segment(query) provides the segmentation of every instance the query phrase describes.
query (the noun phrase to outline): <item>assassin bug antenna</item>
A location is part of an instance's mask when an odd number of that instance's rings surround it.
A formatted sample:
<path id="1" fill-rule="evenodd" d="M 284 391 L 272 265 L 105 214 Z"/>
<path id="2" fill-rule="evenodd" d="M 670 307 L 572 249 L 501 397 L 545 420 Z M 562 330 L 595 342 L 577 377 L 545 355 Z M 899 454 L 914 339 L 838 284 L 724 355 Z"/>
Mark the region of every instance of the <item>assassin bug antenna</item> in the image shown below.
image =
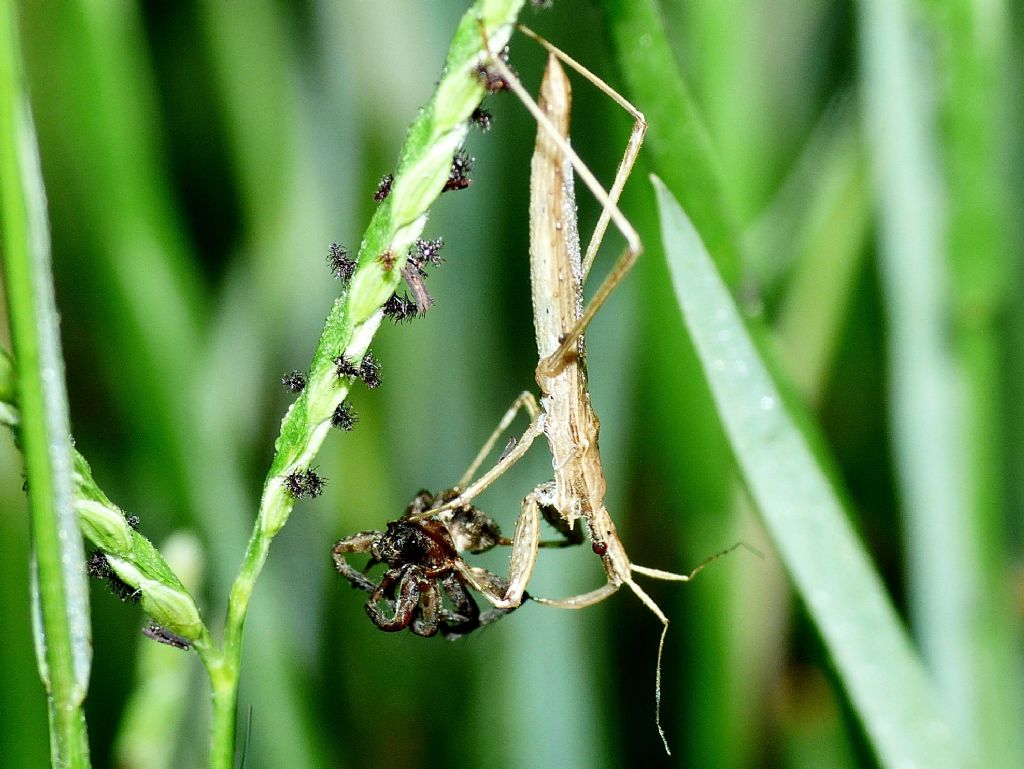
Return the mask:
<path id="1" fill-rule="evenodd" d="M 450 172 L 449 177 L 442 191 L 452 191 L 465 189 L 469 187 L 472 181 L 468 176 L 472 169 L 475 159 L 468 155 L 465 150 L 461 149 L 454 155 Z"/>
<path id="2" fill-rule="evenodd" d="M 375 202 L 379 203 L 386 199 L 390 193 L 394 179 L 393 174 L 387 174 L 381 178 L 373 197 Z"/>
<path id="3" fill-rule="evenodd" d="M 298 393 L 305 389 L 307 382 L 307 378 L 305 374 L 297 370 L 294 370 L 282 377 L 281 383 L 285 390 L 291 393 Z"/>
<path id="4" fill-rule="evenodd" d="M 332 427 L 338 428 L 346 432 L 351 432 L 358 421 L 358 417 L 353 407 L 346 401 L 341 402 L 332 413 L 331 422 Z"/>
<path id="5" fill-rule="evenodd" d="M 347 284 L 351 279 L 355 271 L 356 263 L 349 255 L 348 249 L 335 242 L 330 245 L 330 251 L 327 259 L 334 277 L 341 280 Z"/>

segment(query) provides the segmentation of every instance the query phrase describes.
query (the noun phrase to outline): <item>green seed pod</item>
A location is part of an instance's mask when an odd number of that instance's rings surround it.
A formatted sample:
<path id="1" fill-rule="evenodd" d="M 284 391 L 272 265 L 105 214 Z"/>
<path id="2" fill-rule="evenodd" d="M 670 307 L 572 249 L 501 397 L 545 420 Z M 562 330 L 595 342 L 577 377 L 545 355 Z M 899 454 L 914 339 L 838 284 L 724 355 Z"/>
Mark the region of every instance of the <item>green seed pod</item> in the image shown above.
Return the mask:
<path id="1" fill-rule="evenodd" d="M 78 498 L 75 502 L 75 508 L 82 533 L 88 540 L 107 553 L 126 555 L 132 550 L 132 530 L 121 511 L 92 500 Z"/>
<path id="2" fill-rule="evenodd" d="M 115 574 L 123 581 L 139 591 L 143 610 L 158 624 L 187 639 L 194 642 L 202 638 L 204 626 L 192 597 L 179 586 L 151 579 L 133 564 L 115 556 L 107 554 L 107 559 Z"/>

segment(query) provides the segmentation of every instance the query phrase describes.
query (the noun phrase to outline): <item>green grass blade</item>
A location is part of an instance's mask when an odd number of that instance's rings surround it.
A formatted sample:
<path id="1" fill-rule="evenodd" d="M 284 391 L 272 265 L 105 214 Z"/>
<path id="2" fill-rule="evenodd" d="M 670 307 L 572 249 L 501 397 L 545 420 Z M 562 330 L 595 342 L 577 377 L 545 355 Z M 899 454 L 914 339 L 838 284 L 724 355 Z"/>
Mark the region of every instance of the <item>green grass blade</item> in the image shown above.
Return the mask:
<path id="1" fill-rule="evenodd" d="M 739 255 L 736 219 L 727 202 L 720 168 L 707 129 L 676 64 L 657 5 L 653 0 L 605 0 L 602 4 L 614 42 L 616 57 L 628 86 L 628 94 L 650 123 L 645 146 L 648 162 L 662 176 L 675 195 L 685 203 L 707 236 L 719 267 L 731 284 L 738 277 Z"/>
<path id="2" fill-rule="evenodd" d="M 1002 489 L 1003 367 L 1006 355 L 999 336 L 1009 280 L 1008 195 L 1002 146 L 1006 25 L 999 22 L 1002 3 L 961 2 L 864 2 L 860 4 L 862 89 L 880 211 L 880 264 L 888 318 L 894 446 L 907 537 L 910 613 L 925 658 L 956 729 L 986 768 L 1022 766 L 1019 633 L 1006 578 L 1006 524 Z"/>
<path id="3" fill-rule="evenodd" d="M 0 210 L 2 214 L 5 284 L 14 350 L 17 361 L 15 382 L 22 423 L 19 431 L 31 493 L 29 500 L 34 550 L 33 586 L 36 590 L 37 644 L 41 676 L 50 696 L 51 758 L 54 766 L 81 769 L 90 765 L 87 733 L 82 705 L 87 691 L 91 654 L 88 601 L 81 540 L 72 504 L 72 454 L 58 320 L 52 278 L 46 204 L 34 129 L 22 79 L 12 2 L 0 2 Z"/>
<path id="4" fill-rule="evenodd" d="M 663 239 L 679 303 L 711 387 L 722 420 L 747 484 L 790 574 L 830 652 L 852 702 L 884 766 L 929 769 L 964 766 L 938 708 L 932 688 L 875 571 L 847 519 L 843 506 L 793 419 L 747 331 L 742 318 L 693 225 L 664 185 L 655 178 L 662 219 Z"/>

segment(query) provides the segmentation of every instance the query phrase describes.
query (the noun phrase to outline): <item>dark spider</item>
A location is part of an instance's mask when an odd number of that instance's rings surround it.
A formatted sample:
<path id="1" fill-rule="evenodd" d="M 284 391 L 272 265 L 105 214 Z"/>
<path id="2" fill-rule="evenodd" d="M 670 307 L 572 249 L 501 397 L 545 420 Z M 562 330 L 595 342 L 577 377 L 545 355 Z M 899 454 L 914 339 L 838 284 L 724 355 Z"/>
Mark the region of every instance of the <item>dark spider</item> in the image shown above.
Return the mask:
<path id="1" fill-rule="evenodd" d="M 511 613 L 509 609 L 492 609 L 482 613 L 469 590 L 470 586 L 499 596 L 505 588 L 506 580 L 484 569 L 471 566 L 459 555 L 460 551 L 483 552 L 499 544 L 510 544 L 510 540 L 502 536 L 496 523 L 482 512 L 470 506 L 444 512 L 438 516 L 416 520 L 453 497 L 455 492 L 444 492 L 436 497 L 428 491 L 421 491 L 411 502 L 402 518 L 388 523 L 385 531 L 365 531 L 339 540 L 332 550 L 335 569 L 355 587 L 371 593 L 365 608 L 372 622 L 382 630 L 394 632 L 409 628 L 414 634 L 427 637 L 440 633 L 448 639 L 455 639 Z M 346 555 L 369 552 L 371 559 L 362 572 L 349 564 Z M 378 584 L 366 575 L 370 569 L 381 562 L 388 567 Z"/>

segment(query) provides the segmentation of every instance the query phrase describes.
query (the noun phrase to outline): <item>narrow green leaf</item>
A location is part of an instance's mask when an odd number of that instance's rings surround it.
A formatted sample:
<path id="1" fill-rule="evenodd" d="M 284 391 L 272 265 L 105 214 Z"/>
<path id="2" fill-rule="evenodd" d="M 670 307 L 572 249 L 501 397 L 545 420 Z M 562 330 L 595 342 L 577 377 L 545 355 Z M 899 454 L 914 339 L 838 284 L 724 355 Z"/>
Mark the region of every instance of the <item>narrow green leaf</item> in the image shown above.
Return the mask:
<path id="1" fill-rule="evenodd" d="M 29 502 L 34 550 L 33 582 L 36 588 L 37 648 L 41 676 L 50 696 L 51 758 L 55 766 L 83 769 L 89 766 L 89 751 L 82 705 L 87 690 L 91 655 L 88 594 L 86 586 L 82 546 L 72 503 L 72 454 L 59 329 L 51 271 L 49 229 L 38 151 L 29 106 L 23 87 L 13 3 L 0 1 L 0 212 L 2 216 L 4 276 L 16 365 L 14 383 L 22 421 L 19 433 L 30 489 Z"/>
<path id="2" fill-rule="evenodd" d="M 602 5 L 613 39 L 616 57 L 628 87 L 628 95 L 646 116 L 649 124 L 646 145 L 648 161 L 665 179 L 674 194 L 684 201 L 708 236 L 720 269 L 732 285 L 739 277 L 738 227 L 735 214 L 727 202 L 721 168 L 703 119 L 677 66 L 660 12 L 654 0 L 603 0 Z"/>
<path id="3" fill-rule="evenodd" d="M 1010 587 L 1002 472 L 1004 439 L 1007 345 L 1000 337 L 1009 278 L 1009 174 L 1004 174 L 1005 53 L 1007 25 L 997 21 L 1006 12 L 1003 3 L 870 0 L 859 4 L 863 105 L 879 209 L 879 264 L 887 318 L 893 447 L 907 552 L 909 609 L 914 631 L 954 728 L 986 769 L 1008 769 L 1022 766 L 1020 631 Z"/>
<path id="4" fill-rule="evenodd" d="M 654 176 L 662 220 L 663 239 L 676 293 L 690 334 L 697 349 L 740 469 L 795 585 L 830 652 L 840 676 L 882 763 L 888 767 L 935 769 L 964 766 L 936 701 L 932 687 L 878 576 L 848 520 L 840 500 L 786 407 L 697 231 L 666 187 Z"/>

